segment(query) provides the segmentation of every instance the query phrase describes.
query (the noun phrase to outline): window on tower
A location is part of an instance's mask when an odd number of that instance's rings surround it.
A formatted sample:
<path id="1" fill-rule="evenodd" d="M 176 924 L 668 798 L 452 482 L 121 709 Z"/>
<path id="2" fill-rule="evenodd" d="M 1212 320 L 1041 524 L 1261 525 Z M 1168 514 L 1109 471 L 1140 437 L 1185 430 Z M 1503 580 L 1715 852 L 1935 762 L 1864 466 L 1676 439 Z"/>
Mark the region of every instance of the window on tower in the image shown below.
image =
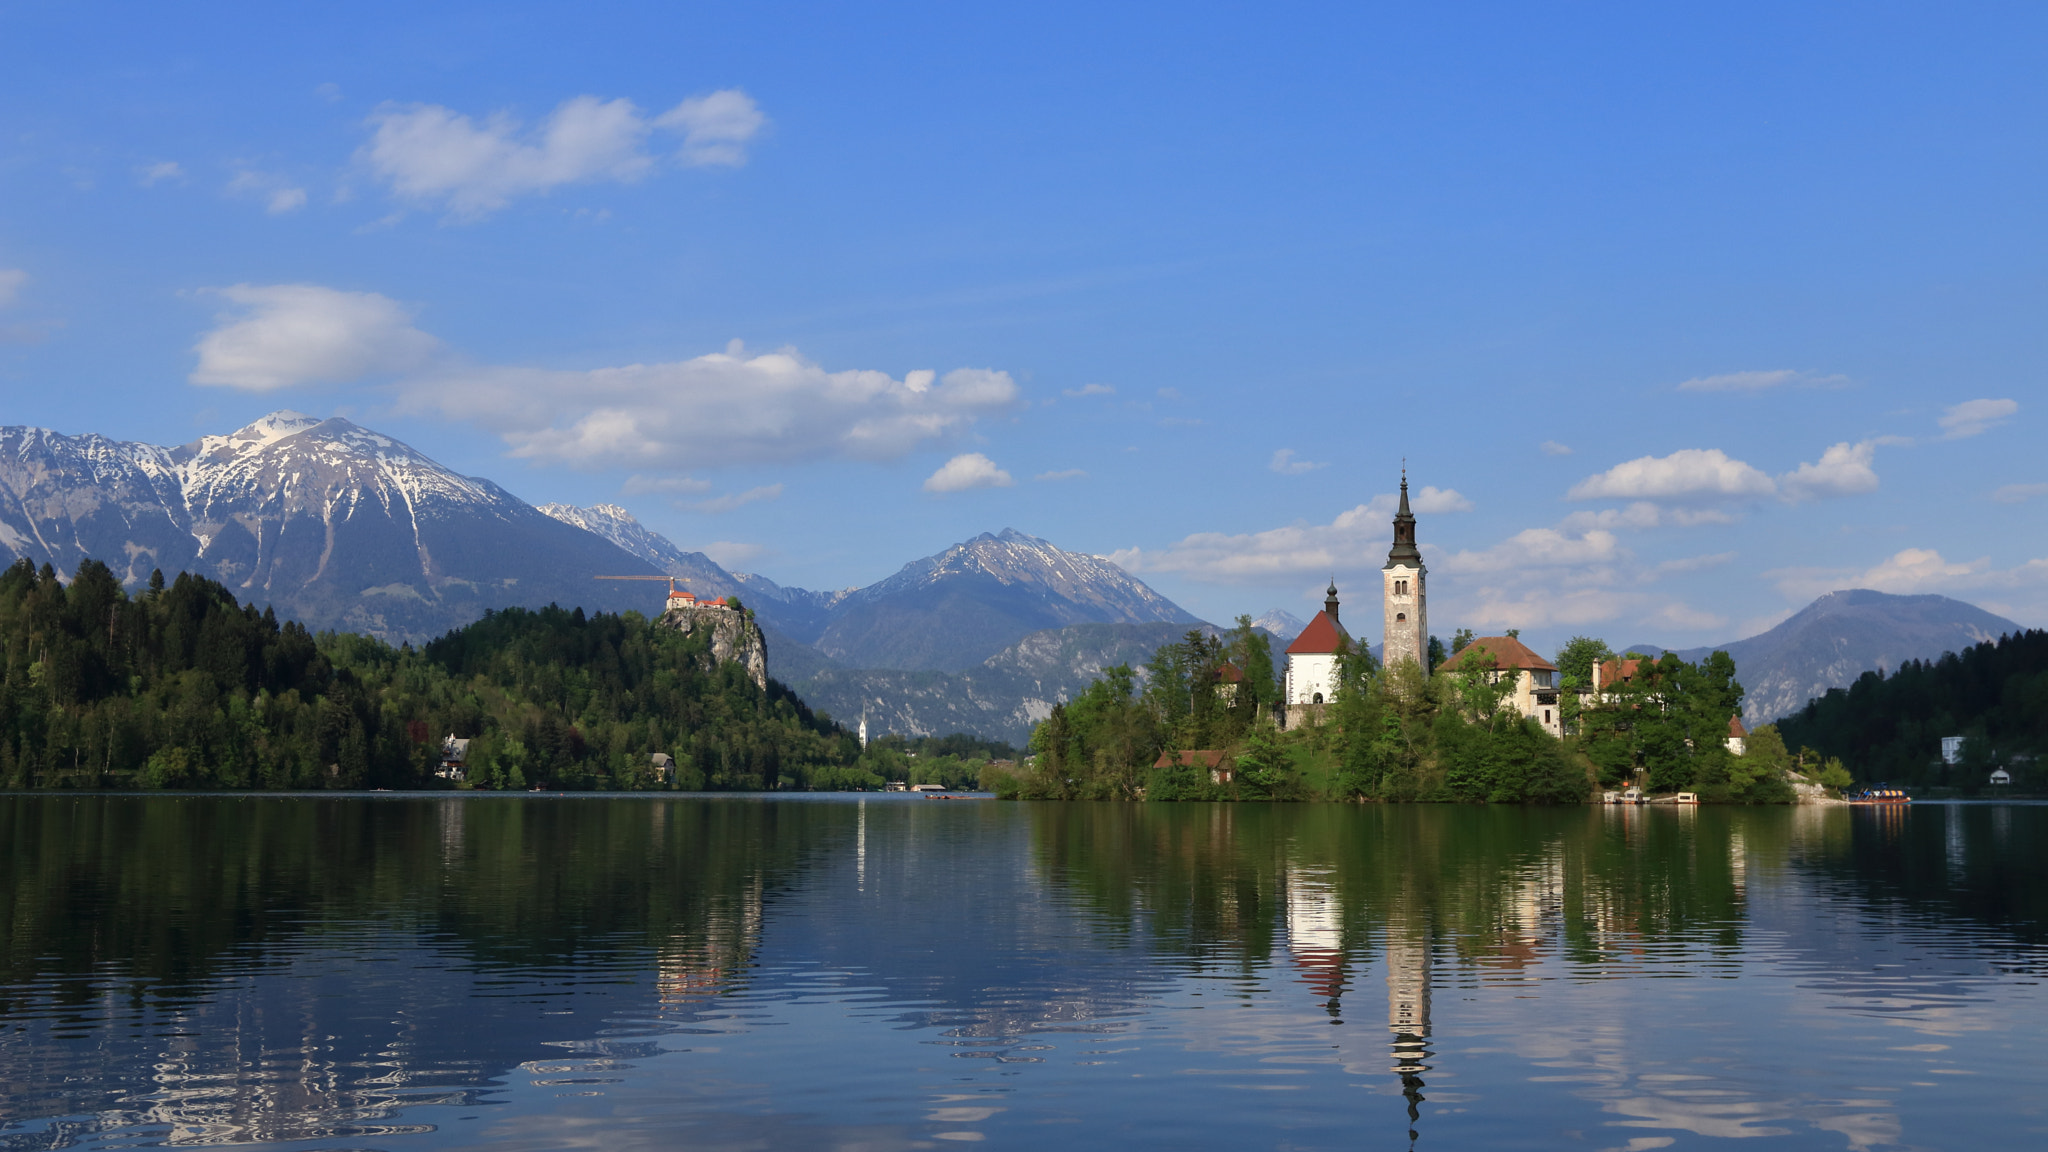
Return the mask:
<path id="1" fill-rule="evenodd" d="M 1399 622 L 1406 621 L 1405 613 L 1396 613 L 1396 621 Z"/>

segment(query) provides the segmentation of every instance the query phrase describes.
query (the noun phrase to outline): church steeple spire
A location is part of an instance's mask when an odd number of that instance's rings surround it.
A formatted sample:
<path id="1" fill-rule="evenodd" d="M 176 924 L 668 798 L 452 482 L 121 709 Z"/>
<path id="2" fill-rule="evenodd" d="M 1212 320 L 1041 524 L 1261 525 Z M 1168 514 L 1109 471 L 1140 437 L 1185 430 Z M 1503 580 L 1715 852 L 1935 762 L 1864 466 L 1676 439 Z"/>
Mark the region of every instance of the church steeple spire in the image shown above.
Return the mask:
<path id="1" fill-rule="evenodd" d="M 1420 566 L 1421 560 L 1415 537 L 1415 518 L 1410 508 L 1408 493 L 1408 485 L 1404 466 L 1401 480 L 1399 506 L 1393 521 L 1394 541 L 1386 568 L 1399 566 Z"/>
<path id="2" fill-rule="evenodd" d="M 1333 623 L 1339 620 L 1339 602 L 1333 576 L 1326 592 L 1325 609 Z"/>
<path id="3" fill-rule="evenodd" d="M 1416 543 L 1416 520 L 1410 506 L 1404 461 L 1398 510 L 1393 520 L 1394 542 L 1383 570 L 1385 626 L 1382 661 L 1389 669 L 1404 661 L 1413 661 L 1426 676 L 1429 670 L 1429 635 L 1427 621 L 1426 570 Z"/>

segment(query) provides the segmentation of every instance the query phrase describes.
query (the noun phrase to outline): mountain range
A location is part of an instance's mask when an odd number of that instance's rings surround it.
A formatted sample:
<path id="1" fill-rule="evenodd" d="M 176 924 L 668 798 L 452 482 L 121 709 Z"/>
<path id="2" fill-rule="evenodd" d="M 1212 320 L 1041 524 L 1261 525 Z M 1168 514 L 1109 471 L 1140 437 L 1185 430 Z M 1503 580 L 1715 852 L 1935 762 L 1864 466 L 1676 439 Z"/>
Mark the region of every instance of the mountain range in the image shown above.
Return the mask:
<path id="1" fill-rule="evenodd" d="M 231 433 L 173 448 L 25 427 L 0 427 L 0 557 L 24 557 L 68 572 L 85 556 L 105 561 L 132 587 L 156 569 L 198 571 L 307 624 L 418 642 L 473 620 L 489 608 L 554 603 L 652 612 L 660 601 L 649 585 L 595 580 L 594 576 L 676 576 L 700 596 L 737 596 L 754 611 L 767 637 L 771 674 L 843 721 L 868 713 L 872 729 L 922 735 L 959 731 L 1020 742 L 1056 701 L 1077 694 L 1107 665 L 1142 662 L 1191 627 L 1215 630 L 1103 557 L 1069 552 L 1013 528 L 963 541 L 864 588 L 811 591 L 728 569 L 648 529 L 617 504 L 530 506 L 487 479 L 460 476 L 391 438 L 338 418 L 323 420 L 282 410 Z M 1691 659 L 1721 647 L 1736 657 L 1750 723 L 1776 718 L 1872 668 L 1886 670 L 2019 629 L 2014 623 L 1946 596 L 1896 596 L 1862 590 L 1831 593 L 1760 636 L 1680 653 Z M 1304 624 L 1276 608 L 1254 621 L 1274 637 L 1276 656 Z"/>
<path id="2" fill-rule="evenodd" d="M 1717 645 L 1675 650 L 1683 659 L 1696 660 L 1716 650 L 1726 650 L 1736 663 L 1739 682 L 1745 687 L 1744 718 L 1751 725 L 1774 720 L 1804 707 L 1808 700 L 1854 682 L 1864 671 L 1892 672 L 1908 660 L 1928 660 L 2024 629 L 2014 622 L 1958 600 L 1938 595 L 1898 595 L 1860 589 L 1829 592 L 1776 626 L 1756 636 Z M 1660 656 L 1667 650 L 1654 645 L 1637 645 L 1621 650 Z"/>
<path id="3" fill-rule="evenodd" d="M 646 603 L 645 589 L 593 581 L 595 573 L 654 574 L 655 569 L 604 540 L 545 515 L 486 479 L 458 476 L 402 443 L 341 419 L 322 420 L 285 410 L 233 432 L 173 448 L 23 427 L 0 427 L 0 550 L 69 572 L 87 556 L 105 562 L 131 587 L 146 581 L 152 569 L 193 571 L 221 581 L 246 600 L 265 602 L 313 627 L 362 631 L 393 641 L 425 639 L 472 620 L 490 607 L 558 601 L 614 610 Z"/>

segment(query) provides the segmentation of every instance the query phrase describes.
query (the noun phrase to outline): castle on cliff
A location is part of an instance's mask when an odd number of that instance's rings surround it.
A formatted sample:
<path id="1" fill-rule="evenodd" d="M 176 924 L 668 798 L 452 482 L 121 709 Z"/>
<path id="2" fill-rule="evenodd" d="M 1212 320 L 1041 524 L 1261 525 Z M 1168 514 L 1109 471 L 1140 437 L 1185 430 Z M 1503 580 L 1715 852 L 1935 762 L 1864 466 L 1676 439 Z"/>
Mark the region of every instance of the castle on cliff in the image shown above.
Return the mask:
<path id="1" fill-rule="evenodd" d="M 1410 507 L 1405 468 L 1401 480 L 1399 503 L 1393 522 L 1393 543 L 1383 570 L 1383 664 L 1389 668 L 1411 660 L 1425 676 L 1430 672 L 1429 633 L 1427 622 L 1426 569 L 1416 543 L 1416 519 Z M 1291 727 L 1317 716 L 1337 696 L 1339 655 L 1350 648 L 1352 641 L 1340 622 L 1337 589 L 1331 581 L 1324 606 L 1287 648 L 1281 726 Z"/>

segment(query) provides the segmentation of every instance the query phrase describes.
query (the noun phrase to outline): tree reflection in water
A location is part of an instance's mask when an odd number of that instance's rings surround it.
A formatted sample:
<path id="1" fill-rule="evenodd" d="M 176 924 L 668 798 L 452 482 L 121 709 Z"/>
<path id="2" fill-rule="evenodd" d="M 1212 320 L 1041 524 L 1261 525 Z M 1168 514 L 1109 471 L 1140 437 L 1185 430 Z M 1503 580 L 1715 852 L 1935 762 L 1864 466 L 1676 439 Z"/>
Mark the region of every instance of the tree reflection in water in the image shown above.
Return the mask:
<path id="1" fill-rule="evenodd" d="M 1686 996 L 1747 1007 L 1790 985 L 1716 979 L 1763 972 L 1796 978 L 1801 1003 L 1928 1031 L 1919 1060 L 1961 1062 L 1951 1039 L 1986 1029 L 1984 971 L 2029 980 L 2043 974 L 2046 813 L 2037 809 L 1691 811 L 1282 805 L 932 804 L 910 800 L 147 797 L 0 796 L 0 1147 L 94 1142 L 236 1143 L 336 1139 L 402 1148 L 454 1111 L 503 1106 L 516 1088 L 559 1110 L 583 1094 L 614 1093 L 615 1117 L 672 1115 L 677 1103 L 631 1114 L 630 1092 L 681 1075 L 677 1048 L 713 1034 L 729 1054 L 694 1065 L 692 1119 L 733 1137 L 831 1146 L 837 1135 L 801 1132 L 800 1104 L 841 1080 L 877 1148 L 917 1143 L 904 1112 L 960 1131 L 1050 1111 L 1115 1136 L 1133 1073 L 1165 1078 L 1275 1063 L 1308 1087 L 1317 1068 L 1397 1094 L 1322 1097 L 1290 1125 L 1396 1123 L 1410 1140 L 1470 1138 L 1481 1112 L 1589 1110 L 1631 1127 L 1745 1137 L 1804 1125 L 1877 1148 L 1909 1127 L 1898 1099 L 1812 1098 L 1734 1070 L 1824 1059 L 1767 1051 L 1679 1011 Z M 777 1024 L 804 1019 L 824 1029 L 805 1062 L 750 1072 L 802 1087 L 779 1107 L 719 1098 L 708 1088 Z M 1256 1140 L 1264 1130 L 1213 1100 L 1164 1088 L 1150 1126 Z M 1006 1085 L 1000 1108 L 958 1086 L 921 1096 L 897 1085 L 936 1063 L 953 1082 Z M 1669 1041 L 1610 1008 L 1623 1003 L 1700 1029 Z M 1685 1076 L 1645 1072 L 1675 1044 L 1696 1043 Z M 503 1140 L 538 1146 L 552 1129 L 532 1114 Z M 1176 1011 L 1219 1001 L 1185 999 L 1222 986 L 1232 1016 Z"/>

